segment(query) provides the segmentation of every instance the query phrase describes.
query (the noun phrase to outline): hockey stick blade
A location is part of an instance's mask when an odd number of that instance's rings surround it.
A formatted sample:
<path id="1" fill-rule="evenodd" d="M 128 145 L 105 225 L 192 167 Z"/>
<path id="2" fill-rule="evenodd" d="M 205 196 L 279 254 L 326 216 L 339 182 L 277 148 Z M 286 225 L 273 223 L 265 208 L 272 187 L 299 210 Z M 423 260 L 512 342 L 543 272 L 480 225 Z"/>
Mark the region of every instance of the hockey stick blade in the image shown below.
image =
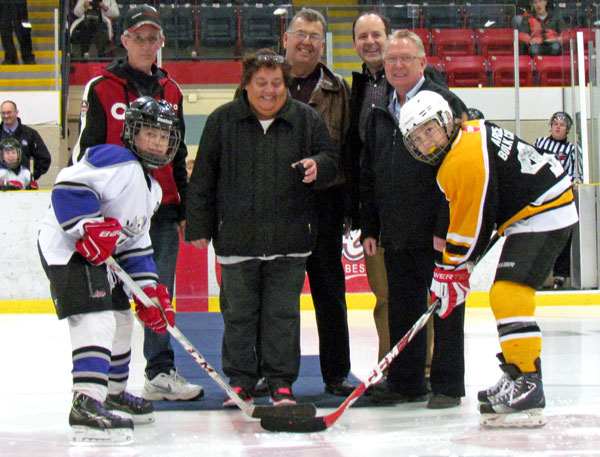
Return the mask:
<path id="1" fill-rule="evenodd" d="M 176 326 L 170 326 L 167 322 L 167 329 L 170 334 L 184 349 L 226 393 L 244 413 L 250 417 L 259 419 L 282 416 L 296 417 L 315 416 L 317 411 L 315 405 L 311 403 L 301 403 L 292 405 L 270 406 L 263 406 L 246 403 L 208 362 L 200 352 L 196 349 L 185 335 Z M 143 302 L 146 307 L 151 306 L 158 307 L 143 291 L 135 282 L 118 264 L 113 257 L 108 257 L 105 263 L 115 274 L 131 291 L 135 295 Z"/>
<path id="2" fill-rule="evenodd" d="M 358 400 L 367 389 L 371 385 L 378 381 L 390 364 L 412 339 L 414 335 L 420 331 L 425 325 L 439 304 L 438 298 L 434 302 L 403 337 L 378 364 L 368 377 L 367 380 L 362 382 L 344 401 L 335 411 L 328 415 L 315 417 L 266 417 L 261 420 L 261 426 L 266 430 L 276 432 L 309 433 L 323 431 L 332 426 L 346 410 L 349 407 Z"/>
<path id="3" fill-rule="evenodd" d="M 317 410 L 315 405 L 311 403 L 296 403 L 298 404 L 281 405 L 277 406 L 253 405 L 253 411 L 251 417 L 259 419 L 276 418 L 313 418 L 316 416 Z"/>

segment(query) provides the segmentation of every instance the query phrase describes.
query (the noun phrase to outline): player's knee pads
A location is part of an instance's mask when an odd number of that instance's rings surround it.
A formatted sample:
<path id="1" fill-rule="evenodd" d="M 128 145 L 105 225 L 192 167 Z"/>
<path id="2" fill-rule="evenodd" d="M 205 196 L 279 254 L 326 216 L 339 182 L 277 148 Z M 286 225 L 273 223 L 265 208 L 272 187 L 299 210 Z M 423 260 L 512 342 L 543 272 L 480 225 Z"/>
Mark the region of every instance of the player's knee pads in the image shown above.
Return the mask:
<path id="1" fill-rule="evenodd" d="M 112 346 L 116 330 L 116 325 L 115 318 L 112 311 L 99 311 L 101 312 L 83 313 L 68 317 L 68 321 L 71 335 L 71 342 L 73 350 L 83 347 L 92 346 L 104 347 L 110 349 Z"/>
<path id="2" fill-rule="evenodd" d="M 133 330 L 133 326 L 134 320 L 132 312 L 129 310 L 122 311 L 113 311 L 116 324 L 116 330 L 112 348 L 112 354 L 121 354 L 129 351 L 131 344 L 131 337 Z"/>
<path id="3" fill-rule="evenodd" d="M 522 316 L 526 317 L 530 317 L 534 316 L 535 308 L 535 289 L 518 283 L 507 281 L 498 281 L 493 284 L 490 290 L 490 304 L 496 320 Z"/>

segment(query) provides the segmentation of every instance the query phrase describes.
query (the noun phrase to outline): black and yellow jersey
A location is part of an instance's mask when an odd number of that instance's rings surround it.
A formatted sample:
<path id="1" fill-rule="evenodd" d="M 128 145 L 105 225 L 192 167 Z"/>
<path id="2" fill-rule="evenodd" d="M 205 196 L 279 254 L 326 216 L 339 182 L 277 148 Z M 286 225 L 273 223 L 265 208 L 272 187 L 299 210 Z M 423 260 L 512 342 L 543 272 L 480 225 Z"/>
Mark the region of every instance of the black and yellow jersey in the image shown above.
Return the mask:
<path id="1" fill-rule="evenodd" d="M 512 133 L 484 120 L 474 120 L 464 124 L 438 171 L 437 178 L 438 184 L 449 202 L 450 222 L 444 252 L 444 263 L 454 265 L 476 260 L 484 251 L 494 229 L 501 235 L 509 235 L 513 233 L 550 231 L 569 226 L 577 222 L 577 216 L 571 188 L 571 179 L 556 159 L 540 153 L 536 148 L 520 139 Z"/>

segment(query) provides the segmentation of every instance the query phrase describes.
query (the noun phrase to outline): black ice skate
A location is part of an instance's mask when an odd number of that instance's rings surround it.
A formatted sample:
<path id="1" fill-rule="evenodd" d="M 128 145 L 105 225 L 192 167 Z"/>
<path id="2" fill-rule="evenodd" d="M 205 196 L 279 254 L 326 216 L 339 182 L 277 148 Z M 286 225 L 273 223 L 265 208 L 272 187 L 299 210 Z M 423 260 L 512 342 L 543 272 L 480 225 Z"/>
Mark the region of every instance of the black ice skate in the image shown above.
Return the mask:
<path id="1" fill-rule="evenodd" d="M 505 389 L 512 381 L 512 380 L 507 372 L 503 372 L 503 373 L 499 381 L 493 386 L 485 390 L 478 391 L 478 401 L 482 403 L 489 403 L 497 395 Z M 501 368 L 507 364 L 502 351 L 495 356 L 499 359 Z"/>
<path id="2" fill-rule="evenodd" d="M 136 424 L 144 424 L 153 423 L 155 420 L 153 413 L 154 410 L 152 402 L 133 395 L 125 391 L 124 391 L 117 395 L 108 394 L 103 406 L 108 410 L 115 410 L 129 414 L 135 425 Z"/>
<path id="3" fill-rule="evenodd" d="M 69 423 L 72 429 L 71 438 L 71 442 L 75 444 L 107 445 L 122 444 L 129 444 L 133 442 L 133 423 L 131 419 L 123 418 L 113 414 L 106 410 L 104 406 L 98 401 L 82 393 L 78 392 L 74 394 L 71 411 L 69 417 Z"/>
<path id="4" fill-rule="evenodd" d="M 508 381 L 499 392 L 492 396 L 488 396 L 488 402 L 479 405 L 482 416 L 480 424 L 487 427 L 540 427 L 546 424 L 546 419 L 541 412 L 545 405 L 545 400 L 541 375 L 540 358 L 535 360 L 536 371 L 524 373 L 514 364 L 502 364 L 501 368 L 504 372 L 503 376 L 508 375 Z"/>

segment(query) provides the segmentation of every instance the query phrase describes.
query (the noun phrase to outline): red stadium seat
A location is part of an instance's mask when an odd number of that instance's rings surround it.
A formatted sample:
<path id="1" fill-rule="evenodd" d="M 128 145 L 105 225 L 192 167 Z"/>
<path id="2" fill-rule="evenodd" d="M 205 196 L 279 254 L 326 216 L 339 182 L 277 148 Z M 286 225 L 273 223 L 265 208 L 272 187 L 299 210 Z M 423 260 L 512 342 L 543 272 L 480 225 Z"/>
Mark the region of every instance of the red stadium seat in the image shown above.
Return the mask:
<path id="1" fill-rule="evenodd" d="M 563 42 L 563 55 L 570 55 L 570 39 L 572 38 L 574 41 L 574 53 L 576 49 L 576 40 L 577 42 L 576 34 L 579 30 L 583 33 L 584 49 L 585 56 L 588 54 L 588 41 L 595 41 L 594 34 L 593 30 L 588 28 L 574 28 L 562 31 L 561 37 Z"/>
<path id="2" fill-rule="evenodd" d="M 502 28 L 500 29 L 475 29 L 477 47 L 479 55 L 486 57 L 492 55 L 496 56 L 503 55 L 514 55 L 514 34 L 513 29 Z"/>
<path id="3" fill-rule="evenodd" d="M 426 59 L 426 63 L 441 72 L 443 71 L 442 61 L 439 57 L 435 56 L 427 56 Z"/>
<path id="4" fill-rule="evenodd" d="M 538 55 L 534 57 L 534 62 L 535 68 L 538 72 L 539 84 L 541 86 L 571 86 L 571 66 L 568 56 L 544 56 Z"/>
<path id="5" fill-rule="evenodd" d="M 492 85 L 498 87 L 514 87 L 514 57 L 502 55 L 500 56 L 488 56 L 488 65 L 492 75 Z M 519 84 L 521 87 L 530 86 L 534 86 L 534 78 L 532 60 L 530 56 L 523 55 L 519 57 Z"/>
<path id="6" fill-rule="evenodd" d="M 430 56 L 431 54 L 431 35 L 429 29 L 423 28 L 419 28 L 415 29 L 412 29 L 412 33 L 413 32 L 419 36 L 423 42 L 423 43 L 425 50 L 426 56 Z"/>
<path id="7" fill-rule="evenodd" d="M 434 54 L 443 58 L 447 56 L 462 56 L 475 55 L 475 36 L 473 30 L 469 29 L 436 29 L 431 30 L 433 46 L 435 51 Z"/>
<path id="8" fill-rule="evenodd" d="M 469 87 L 488 86 L 486 58 L 481 56 L 446 56 L 443 60 L 444 69 L 447 75 L 447 82 L 449 87 Z"/>

